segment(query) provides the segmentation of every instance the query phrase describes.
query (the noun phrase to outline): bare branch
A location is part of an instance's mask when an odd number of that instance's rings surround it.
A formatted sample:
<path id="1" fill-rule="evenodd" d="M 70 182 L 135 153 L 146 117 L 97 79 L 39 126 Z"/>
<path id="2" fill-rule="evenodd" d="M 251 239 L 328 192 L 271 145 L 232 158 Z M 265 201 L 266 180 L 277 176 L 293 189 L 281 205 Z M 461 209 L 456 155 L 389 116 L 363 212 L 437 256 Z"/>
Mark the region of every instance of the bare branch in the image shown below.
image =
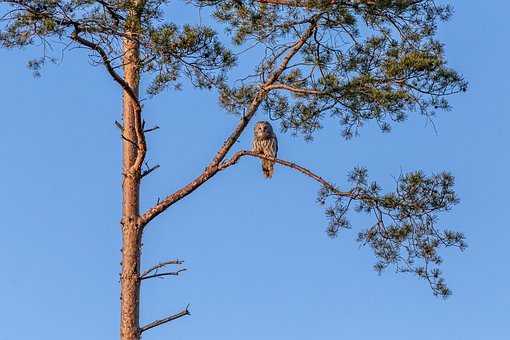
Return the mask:
<path id="1" fill-rule="evenodd" d="M 301 88 L 297 88 L 286 84 L 282 84 L 278 83 L 279 84 L 274 84 L 267 87 L 268 90 L 279 89 L 281 89 L 289 91 L 296 94 L 303 95 L 315 95 L 315 96 L 323 94 L 323 92 L 313 89 Z"/>
<path id="2" fill-rule="evenodd" d="M 141 168 L 146 154 L 147 148 L 141 120 L 141 114 L 142 108 L 137 95 L 132 87 L 117 73 L 113 67 L 106 51 L 98 44 L 84 38 L 79 35 L 81 31 L 80 26 L 76 23 L 74 24 L 75 30 L 71 35 L 71 39 L 97 52 L 100 56 L 108 72 L 113 78 L 124 90 L 127 95 L 132 99 L 134 112 L 135 124 L 135 131 L 137 139 L 136 144 L 135 144 L 138 150 L 135 161 L 133 163 L 128 174 L 136 177 L 141 176 Z M 123 135 L 123 139 L 127 139 Z"/>
<path id="3" fill-rule="evenodd" d="M 122 124 L 116 120 L 115 119 L 115 124 L 122 132 L 124 129 L 124 128 Z"/>
<path id="4" fill-rule="evenodd" d="M 157 320 L 146 325 L 140 328 L 140 333 L 159 326 L 169 322 L 180 318 L 185 316 L 190 315 L 189 308 L 189 304 L 185 309 L 178 313 L 159 320 Z"/>
<path id="5" fill-rule="evenodd" d="M 160 166 L 159 164 L 157 165 L 156 165 L 142 172 L 140 177 L 142 178 L 148 175 L 155 170 L 161 167 Z"/>
<path id="6" fill-rule="evenodd" d="M 140 277 L 141 280 L 145 280 L 147 279 L 160 277 L 171 276 L 179 276 L 180 273 L 185 271 L 188 269 L 184 268 L 173 272 L 167 272 L 154 274 Z"/>
<path id="7" fill-rule="evenodd" d="M 163 262 L 160 263 L 154 266 L 143 272 L 139 277 L 143 279 L 146 275 L 147 276 L 153 272 L 157 271 L 157 270 L 167 266 L 170 265 L 180 265 L 184 263 L 185 262 L 180 260 L 176 259 L 175 260 L 171 260 Z"/>
<path id="8" fill-rule="evenodd" d="M 283 59 L 279 66 L 264 84 L 261 85 L 258 93 L 254 97 L 247 110 L 232 133 L 226 140 L 213 159 L 203 172 L 191 182 L 167 197 L 144 213 L 139 220 L 139 225 L 144 226 L 169 207 L 176 202 L 190 194 L 212 177 L 219 171 L 219 165 L 236 142 L 248 124 L 271 89 L 269 87 L 275 83 L 286 69 L 291 59 L 296 55 L 306 42 L 313 34 L 317 27 L 318 15 L 310 19 L 310 24 L 303 34 L 292 46 L 287 54 Z"/>
<path id="9" fill-rule="evenodd" d="M 155 126 L 155 127 L 144 130 L 143 132 L 146 133 L 156 130 L 160 128 L 159 126 Z"/>
<path id="10" fill-rule="evenodd" d="M 299 165 L 295 163 L 262 155 L 252 151 L 242 150 L 234 154 L 231 159 L 222 163 L 219 167 L 219 171 L 224 170 L 229 167 L 237 163 L 241 157 L 246 156 L 250 156 L 262 159 L 273 161 L 279 164 L 295 170 L 313 179 L 321 184 L 326 187 L 334 191 L 337 195 L 347 197 L 356 198 L 360 198 L 356 193 L 348 191 L 347 192 L 339 191 L 336 186 L 329 182 L 324 179 L 310 170 Z"/>
<path id="11" fill-rule="evenodd" d="M 277 81 L 288 65 L 290 61 L 297 53 L 306 42 L 310 38 L 317 27 L 317 18 L 315 17 L 311 19 L 311 24 L 299 39 L 294 43 L 278 68 L 265 83 L 261 86 L 261 90 L 256 95 L 246 113 L 243 117 L 234 131 L 226 141 L 215 156 L 211 164 L 212 165 L 218 165 L 224 158 L 230 149 L 238 139 L 257 110 L 260 104 L 267 95 L 270 90 L 270 86 Z"/>

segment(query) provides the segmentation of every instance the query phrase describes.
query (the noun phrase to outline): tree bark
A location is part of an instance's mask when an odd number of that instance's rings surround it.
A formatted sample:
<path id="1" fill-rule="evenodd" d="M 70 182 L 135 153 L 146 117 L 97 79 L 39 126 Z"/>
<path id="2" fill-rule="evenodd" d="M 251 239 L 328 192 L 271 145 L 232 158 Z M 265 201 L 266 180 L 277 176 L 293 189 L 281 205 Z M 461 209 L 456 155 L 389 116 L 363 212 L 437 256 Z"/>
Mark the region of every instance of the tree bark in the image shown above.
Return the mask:
<path id="1" fill-rule="evenodd" d="M 131 27 L 127 27 L 127 36 L 124 40 L 124 55 L 123 59 L 124 69 L 124 81 L 131 89 L 131 94 L 124 90 L 123 97 L 123 180 L 122 188 L 123 194 L 122 217 L 122 251 L 120 337 L 121 340 L 140 340 L 139 315 L 140 289 L 140 264 L 141 250 L 142 228 L 139 223 L 139 194 L 141 174 L 137 159 L 142 151 L 140 147 L 141 140 L 138 132 L 141 112 L 137 100 L 139 92 L 139 46 L 136 39 L 130 39 L 136 32 L 139 22 L 138 16 L 133 13 L 130 23 Z"/>

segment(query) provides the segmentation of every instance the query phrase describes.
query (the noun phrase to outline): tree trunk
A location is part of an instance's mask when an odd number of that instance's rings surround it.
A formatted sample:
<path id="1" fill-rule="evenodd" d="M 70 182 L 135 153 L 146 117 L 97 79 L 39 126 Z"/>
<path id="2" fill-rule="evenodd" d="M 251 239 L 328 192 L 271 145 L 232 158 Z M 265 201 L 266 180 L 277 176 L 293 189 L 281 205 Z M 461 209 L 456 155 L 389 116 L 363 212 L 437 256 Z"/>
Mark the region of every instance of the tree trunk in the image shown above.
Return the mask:
<path id="1" fill-rule="evenodd" d="M 120 340 L 140 340 L 139 313 L 140 287 L 140 265 L 142 230 L 139 224 L 139 205 L 140 171 L 134 167 L 135 161 L 139 150 L 136 129 L 137 120 L 142 118 L 135 116 L 141 114 L 136 108 L 136 103 L 125 90 L 123 96 L 123 185 L 122 228 L 122 254 L 120 336 Z M 136 33 L 136 29 L 126 29 L 128 37 L 124 39 L 124 80 L 138 98 L 139 91 L 139 46 L 135 40 L 129 39 L 129 34 Z M 133 20 L 132 27 L 137 27 L 137 20 Z M 131 15 L 135 19 L 137 15 Z"/>

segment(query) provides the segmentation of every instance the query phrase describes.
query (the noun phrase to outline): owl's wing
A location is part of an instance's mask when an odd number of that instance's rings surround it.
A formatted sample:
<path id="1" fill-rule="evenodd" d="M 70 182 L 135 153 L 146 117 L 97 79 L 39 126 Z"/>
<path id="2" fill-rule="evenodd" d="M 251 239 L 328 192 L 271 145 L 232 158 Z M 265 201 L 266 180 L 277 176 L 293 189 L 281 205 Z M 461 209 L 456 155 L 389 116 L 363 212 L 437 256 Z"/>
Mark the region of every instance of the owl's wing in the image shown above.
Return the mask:
<path id="1" fill-rule="evenodd" d="M 275 135 L 273 138 L 273 154 L 274 158 L 277 158 L 278 150 L 278 141 Z"/>

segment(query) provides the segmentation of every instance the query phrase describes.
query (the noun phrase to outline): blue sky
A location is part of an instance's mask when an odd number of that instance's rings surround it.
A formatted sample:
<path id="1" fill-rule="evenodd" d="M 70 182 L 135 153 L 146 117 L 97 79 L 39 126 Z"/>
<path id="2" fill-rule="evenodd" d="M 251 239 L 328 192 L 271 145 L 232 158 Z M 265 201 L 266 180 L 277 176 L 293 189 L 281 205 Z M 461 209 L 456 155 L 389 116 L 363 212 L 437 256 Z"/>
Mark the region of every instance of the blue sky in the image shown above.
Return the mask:
<path id="1" fill-rule="evenodd" d="M 363 217 L 354 219 L 353 228 L 332 240 L 325 234 L 326 220 L 320 207 L 314 204 L 318 185 L 298 174 L 278 166 L 273 181 L 264 180 L 257 161 L 249 159 L 215 178 L 153 222 L 145 233 L 143 262 L 146 267 L 165 259 L 178 258 L 185 260 L 188 271 L 178 278 L 143 282 L 141 317 L 145 323 L 172 313 L 190 303 L 192 316 L 148 332 L 144 339 L 234 339 L 301 340 L 308 339 L 450 340 L 507 339 L 510 333 L 508 252 L 510 211 L 507 200 L 510 161 L 508 129 L 510 125 L 508 95 L 508 15 L 510 3 L 501 1 L 456 1 L 454 18 L 440 29 L 440 38 L 446 43 L 449 62 L 470 81 L 469 93 L 452 98 L 453 110 L 436 117 L 437 134 L 422 118 L 413 117 L 389 134 L 382 134 L 369 126 L 355 140 L 343 141 L 336 126 L 326 126 L 310 144 L 289 135 L 280 135 L 280 157 L 306 165 L 326 177 L 343 184 L 348 171 L 359 165 L 368 167 L 370 175 L 388 189 L 398 173 L 421 168 L 428 173 L 450 170 L 456 177 L 461 204 L 441 219 L 445 224 L 466 234 L 469 247 L 465 253 L 447 250 L 443 268 L 454 295 L 446 301 L 433 297 L 426 284 L 412 277 L 388 271 L 379 277 L 373 270 L 374 256 L 355 242 L 357 230 L 365 226 Z M 0 179 L 1 183 L 0 257 L 4 260 L 0 285 L 2 299 L 0 340 L 75 339 L 110 339 L 118 337 L 118 279 L 120 252 L 120 138 L 113 122 L 120 117 L 120 91 L 101 68 L 90 66 L 82 50 L 68 52 L 62 65 L 48 67 L 41 78 L 34 79 L 24 65 L 33 51 L 0 51 L 3 79 L 0 85 L 3 101 Z M 237 121 L 218 108 L 214 94 L 186 89 L 181 92 L 169 91 L 146 103 L 146 119 L 162 128 L 149 136 L 149 158 L 163 167 L 144 181 L 142 206 L 146 208 L 199 173 Z M 237 148 L 247 148 L 251 135 L 243 135 Z"/>

